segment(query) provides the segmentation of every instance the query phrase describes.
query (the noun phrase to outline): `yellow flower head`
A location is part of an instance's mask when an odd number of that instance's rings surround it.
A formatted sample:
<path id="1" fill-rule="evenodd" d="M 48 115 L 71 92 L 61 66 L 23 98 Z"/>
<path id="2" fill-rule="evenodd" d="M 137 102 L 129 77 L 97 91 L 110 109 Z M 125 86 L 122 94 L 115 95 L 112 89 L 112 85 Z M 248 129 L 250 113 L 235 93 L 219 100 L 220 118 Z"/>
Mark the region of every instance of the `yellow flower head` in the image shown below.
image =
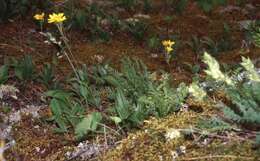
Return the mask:
<path id="1" fill-rule="evenodd" d="M 165 49 L 168 54 L 172 53 L 170 52 L 173 51 L 173 48 L 170 46 L 166 46 Z"/>
<path id="2" fill-rule="evenodd" d="M 34 15 L 34 19 L 41 21 L 45 20 L 44 19 L 45 13 L 40 13 L 42 14 L 38 14 Z"/>
<path id="3" fill-rule="evenodd" d="M 172 47 L 173 44 L 174 46 L 175 42 L 170 40 L 169 40 L 166 40 L 162 41 L 163 46 L 166 47 Z"/>
<path id="4" fill-rule="evenodd" d="M 66 16 L 64 16 L 64 13 L 56 13 L 58 14 L 54 13 L 52 14 L 50 14 L 48 19 L 48 23 L 60 23 L 66 20 Z"/>

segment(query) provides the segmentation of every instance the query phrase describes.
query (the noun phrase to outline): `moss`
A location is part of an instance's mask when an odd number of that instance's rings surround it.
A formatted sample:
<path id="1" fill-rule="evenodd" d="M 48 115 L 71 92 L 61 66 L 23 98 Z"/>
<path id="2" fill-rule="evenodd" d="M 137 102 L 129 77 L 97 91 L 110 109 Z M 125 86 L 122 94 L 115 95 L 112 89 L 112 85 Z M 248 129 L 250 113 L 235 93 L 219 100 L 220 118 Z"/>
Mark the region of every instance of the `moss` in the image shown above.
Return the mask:
<path id="1" fill-rule="evenodd" d="M 15 146 L 10 149 L 6 152 L 6 159 L 11 161 L 16 159 L 14 155 L 24 160 L 61 160 L 65 160 L 64 155 L 70 147 L 63 144 L 63 140 L 72 140 L 70 135 L 62 135 L 54 134 L 50 127 L 41 123 L 39 120 L 34 120 L 29 116 L 22 116 L 22 120 L 19 124 L 15 124 L 13 127 L 14 138 L 16 142 Z M 71 141 L 67 143 L 73 145 Z"/>
<path id="2" fill-rule="evenodd" d="M 156 161 L 161 160 L 168 161 L 172 161 L 172 152 L 176 150 L 181 145 L 187 146 L 184 139 L 182 138 L 175 139 L 171 141 L 167 141 L 164 136 L 165 132 L 170 128 L 185 128 L 185 126 L 190 125 L 196 123 L 198 118 L 194 112 L 182 112 L 184 113 L 174 114 L 163 119 L 152 118 L 149 120 L 145 121 L 146 123 L 141 131 L 136 132 L 131 134 L 125 139 L 122 142 L 119 146 L 103 155 L 104 156 L 100 156 L 100 160 L 105 161 L 124 160 L 139 161 L 143 160 L 148 161 Z"/>
<path id="3" fill-rule="evenodd" d="M 216 156 L 208 160 L 222 160 L 220 161 L 233 160 L 242 160 L 246 159 L 255 160 L 260 157 L 260 153 L 251 149 L 252 145 L 251 141 L 245 141 L 243 142 L 239 141 L 223 142 L 223 140 L 213 139 L 211 143 L 207 145 L 198 145 L 192 140 L 184 139 L 183 137 L 175 140 L 170 141 L 166 141 L 164 135 L 168 128 L 188 128 L 196 125 L 197 122 L 202 115 L 208 115 L 212 108 L 208 105 L 204 104 L 208 109 L 201 113 L 192 112 L 182 112 L 178 114 L 174 114 L 162 119 L 151 118 L 150 120 L 145 121 L 146 123 L 143 128 L 143 129 L 134 133 L 130 134 L 127 138 L 122 141 L 120 145 L 99 157 L 99 161 L 123 161 L 127 160 L 136 161 L 159 161 L 157 160 L 171 161 L 173 160 L 172 153 L 174 151 L 180 146 L 185 146 L 187 149 L 185 155 L 179 157 L 178 160 L 207 160 L 203 157 L 207 156 Z M 198 158 L 202 157 L 201 159 Z"/>

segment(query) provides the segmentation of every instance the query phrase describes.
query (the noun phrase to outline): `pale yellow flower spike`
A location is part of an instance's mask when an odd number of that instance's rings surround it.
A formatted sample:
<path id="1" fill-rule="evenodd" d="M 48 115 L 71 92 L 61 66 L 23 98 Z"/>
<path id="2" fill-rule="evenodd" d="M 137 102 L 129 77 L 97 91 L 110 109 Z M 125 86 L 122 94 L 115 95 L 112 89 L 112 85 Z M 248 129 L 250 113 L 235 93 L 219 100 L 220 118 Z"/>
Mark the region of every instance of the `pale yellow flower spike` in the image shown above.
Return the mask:
<path id="1" fill-rule="evenodd" d="M 48 23 L 60 23 L 66 20 L 66 16 L 64 16 L 64 13 L 56 13 L 58 14 L 54 13 L 52 14 L 50 14 L 48 19 Z"/>
<path id="2" fill-rule="evenodd" d="M 44 20 L 45 13 L 40 13 L 42 14 L 38 14 L 34 15 L 34 19 L 41 21 Z"/>

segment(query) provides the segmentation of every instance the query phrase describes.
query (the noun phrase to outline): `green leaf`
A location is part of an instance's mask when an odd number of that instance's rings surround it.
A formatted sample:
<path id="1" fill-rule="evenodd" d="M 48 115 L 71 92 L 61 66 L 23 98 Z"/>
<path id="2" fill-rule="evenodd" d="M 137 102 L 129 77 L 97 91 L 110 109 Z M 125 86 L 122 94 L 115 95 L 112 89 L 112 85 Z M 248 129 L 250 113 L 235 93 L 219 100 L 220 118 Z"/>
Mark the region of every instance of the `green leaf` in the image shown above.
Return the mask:
<path id="1" fill-rule="evenodd" d="M 122 122 L 121 118 L 120 117 L 116 117 L 115 115 L 115 117 L 111 116 L 110 118 L 113 122 L 114 120 L 114 123 L 118 125 L 118 124 Z"/>
<path id="2" fill-rule="evenodd" d="M 8 74 L 9 66 L 8 65 L 4 65 L 0 67 L 0 84 L 1 84 L 5 83 L 8 79 Z"/>
<path id="3" fill-rule="evenodd" d="M 250 59 L 248 58 L 242 57 L 242 61 L 241 65 L 245 68 L 248 73 L 248 77 L 250 80 L 260 82 L 260 77 L 258 73 L 256 71 L 254 65 Z"/>
<path id="4" fill-rule="evenodd" d="M 54 98 L 53 98 L 50 103 L 51 110 L 54 116 L 61 116 L 62 114 L 62 108 L 60 104 L 60 101 Z"/>
<path id="5" fill-rule="evenodd" d="M 59 128 L 56 128 L 55 132 L 62 133 L 67 132 L 67 129 L 66 122 L 63 118 L 59 117 L 54 117 L 55 122 L 57 123 Z"/>
<path id="6" fill-rule="evenodd" d="M 203 89 L 198 86 L 197 83 L 193 82 L 189 87 L 189 91 L 196 100 L 201 101 L 205 98 L 207 94 L 206 93 Z"/>
<path id="7" fill-rule="evenodd" d="M 26 55 L 21 61 L 14 64 L 15 71 L 15 75 L 21 80 L 29 80 L 33 79 L 34 74 L 35 72 L 35 68 L 34 64 L 32 60 L 32 57 L 30 55 Z"/>
<path id="8" fill-rule="evenodd" d="M 76 27 L 79 27 L 80 29 L 84 29 L 85 25 L 86 25 L 87 17 L 86 12 L 84 10 L 80 10 L 80 9 L 76 11 L 75 19 Z"/>
<path id="9" fill-rule="evenodd" d="M 257 133 L 255 141 L 256 146 L 259 147 L 260 145 L 260 133 Z"/>
<path id="10" fill-rule="evenodd" d="M 45 95 L 48 97 L 50 97 L 62 100 L 66 102 L 67 101 L 68 101 L 72 94 L 68 92 L 61 90 L 50 90 L 46 92 L 45 91 Z"/>
<path id="11" fill-rule="evenodd" d="M 207 64 L 208 65 L 208 69 L 206 70 L 205 71 L 206 74 L 210 76 L 217 81 L 222 81 L 229 85 L 233 85 L 234 84 L 232 80 L 226 75 L 221 72 L 219 62 L 218 64 L 217 60 L 210 55 L 206 52 L 205 51 L 203 58 L 203 62 Z"/>
<path id="12" fill-rule="evenodd" d="M 0 9 L 1 7 L 0 14 L 0 22 L 4 20 L 5 19 L 6 19 L 7 8 L 7 4 L 5 0 L 0 0 Z"/>
<path id="13" fill-rule="evenodd" d="M 96 131 L 97 128 L 99 123 L 100 123 L 102 119 L 102 115 L 100 113 L 96 112 L 93 113 L 84 118 L 81 122 L 77 124 L 75 130 L 75 134 L 77 139 L 81 139 L 85 136 L 90 132 Z"/>
<path id="14" fill-rule="evenodd" d="M 121 119 L 123 120 L 127 119 L 130 115 L 129 103 L 128 103 L 127 99 L 124 95 L 122 91 L 123 90 L 119 90 L 118 88 L 116 98 L 116 103 L 115 107 L 118 114 Z"/>

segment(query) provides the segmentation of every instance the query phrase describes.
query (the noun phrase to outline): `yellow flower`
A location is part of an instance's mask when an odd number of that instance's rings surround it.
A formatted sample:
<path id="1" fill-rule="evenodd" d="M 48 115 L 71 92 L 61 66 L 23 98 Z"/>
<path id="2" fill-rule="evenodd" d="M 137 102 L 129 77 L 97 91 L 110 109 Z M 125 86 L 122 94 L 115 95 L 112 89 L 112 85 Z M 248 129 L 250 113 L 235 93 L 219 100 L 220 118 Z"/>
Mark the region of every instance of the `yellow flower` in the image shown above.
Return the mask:
<path id="1" fill-rule="evenodd" d="M 169 53 L 174 50 L 173 49 L 171 46 L 166 46 L 165 49 L 168 54 L 171 54 Z"/>
<path id="2" fill-rule="evenodd" d="M 34 19 L 41 21 L 44 20 L 45 13 L 40 13 L 42 14 L 38 14 L 34 15 Z"/>
<path id="3" fill-rule="evenodd" d="M 170 40 L 169 40 L 166 40 L 162 41 L 163 46 L 166 47 L 172 47 L 173 44 L 174 46 L 175 42 Z"/>
<path id="4" fill-rule="evenodd" d="M 170 54 L 172 52 L 170 51 L 174 51 L 173 50 L 172 46 L 176 43 L 173 41 L 169 40 L 166 40 L 162 41 L 162 43 L 166 51 L 166 53 Z"/>
<path id="5" fill-rule="evenodd" d="M 56 13 L 58 14 L 54 13 L 52 14 L 50 14 L 48 19 L 48 23 L 60 23 L 66 20 L 66 16 L 64 16 L 64 13 Z"/>

